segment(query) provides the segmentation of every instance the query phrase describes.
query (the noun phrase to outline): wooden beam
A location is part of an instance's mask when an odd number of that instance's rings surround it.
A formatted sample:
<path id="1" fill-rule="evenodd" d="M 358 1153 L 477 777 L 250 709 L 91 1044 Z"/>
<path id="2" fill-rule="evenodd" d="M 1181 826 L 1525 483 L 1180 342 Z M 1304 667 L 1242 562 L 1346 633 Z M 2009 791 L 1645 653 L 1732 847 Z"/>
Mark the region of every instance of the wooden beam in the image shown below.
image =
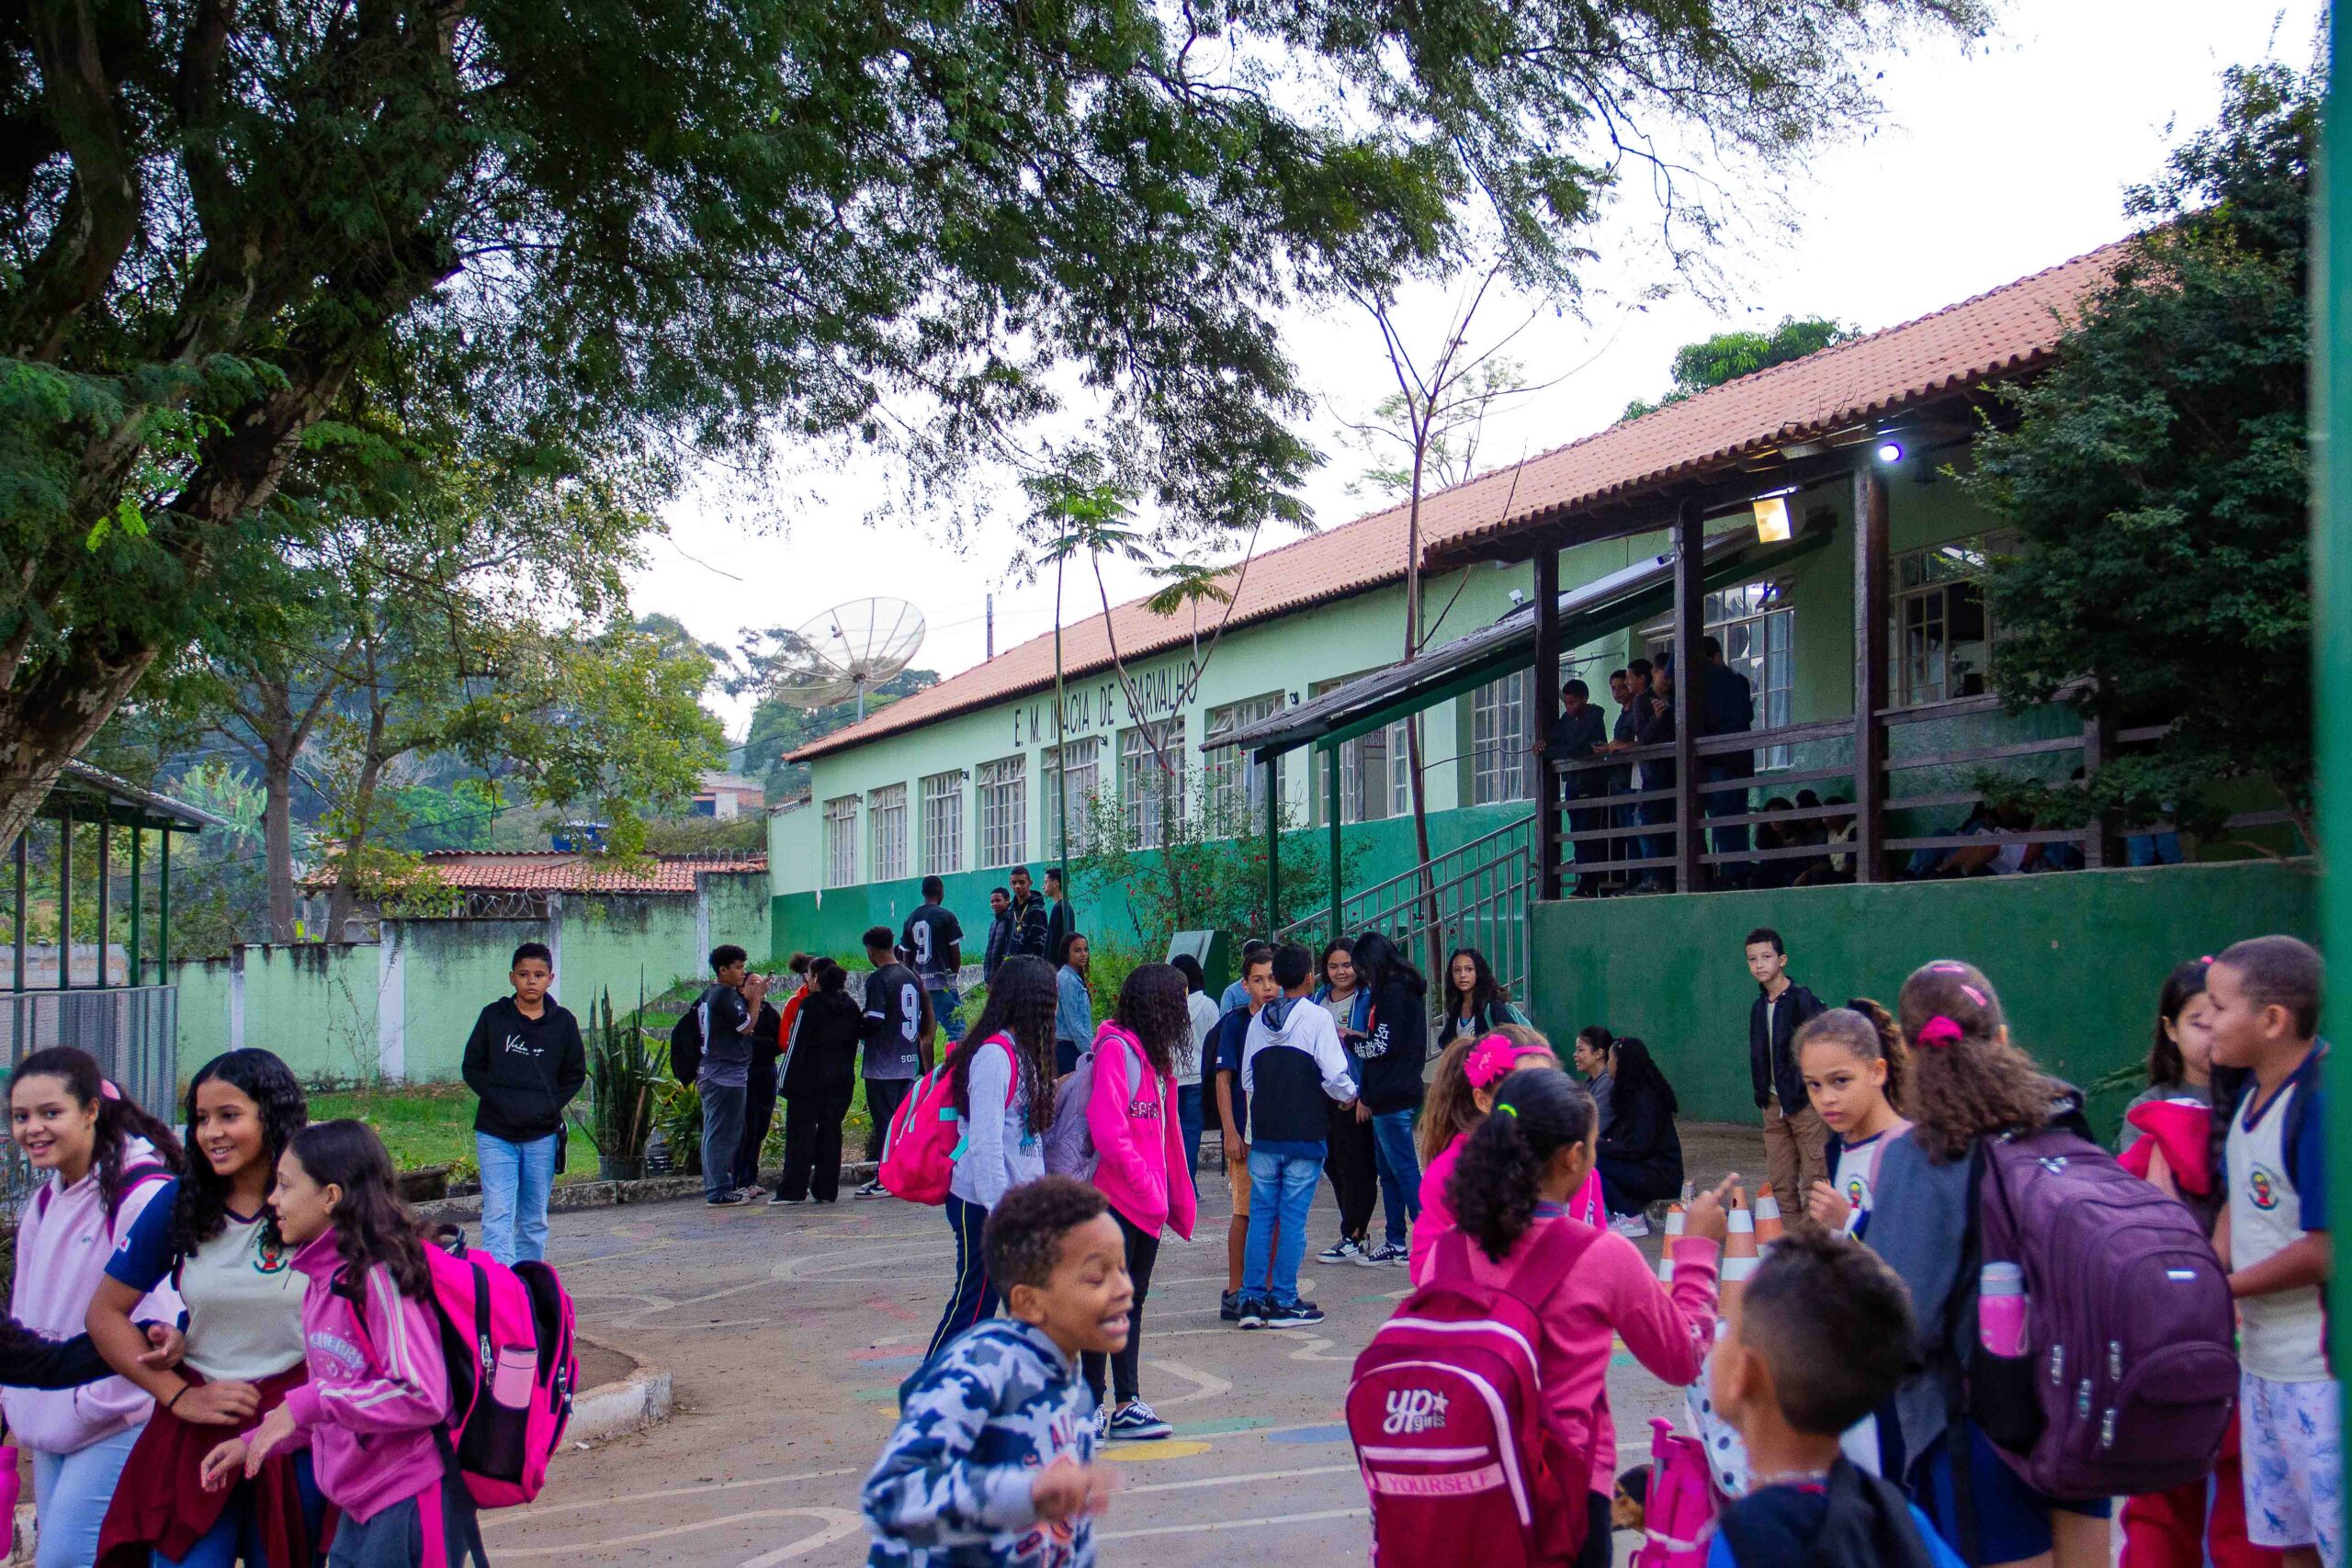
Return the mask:
<path id="1" fill-rule="evenodd" d="M 2086 784 L 2100 768 L 2117 755 L 2116 724 L 2103 687 L 2085 698 L 2082 743 L 2084 778 Z M 2086 869 L 2097 869 L 2121 863 L 2123 858 L 2115 852 L 2120 847 L 2116 841 L 2116 819 L 2112 813 L 2094 814 L 2085 824 L 2082 847 Z"/>
<path id="2" fill-rule="evenodd" d="M 1342 828 L 1343 791 L 1340 750 L 1334 749 L 1325 752 L 1329 867 L 1329 872 L 1330 908 L 1329 942 L 1340 941 L 1342 927 Z M 1360 788 L 1368 786 L 1360 780 Z"/>
<path id="3" fill-rule="evenodd" d="M 1280 895 L 1280 804 L 1278 789 L 1278 761 L 1272 757 L 1263 761 L 1267 818 L 1267 886 L 1268 908 L 1267 930 L 1270 935 L 1283 925 Z"/>
<path id="4" fill-rule="evenodd" d="M 1704 582 L 1703 557 L 1705 508 L 1696 501 L 1685 502 L 1674 525 L 1674 572 L 1673 700 L 1675 706 L 1675 817 L 1672 838 L 1678 892 L 1699 892 L 1703 839 L 1697 823 L 1697 743 L 1702 684 L 1699 677 Z"/>
<path id="5" fill-rule="evenodd" d="M 60 930 L 60 946 L 57 989 L 70 989 L 73 899 L 73 841 L 74 819 L 69 807 L 60 818 L 59 917 Z"/>
<path id="6" fill-rule="evenodd" d="M 1541 738 L 1558 716 L 1560 703 L 1559 556 L 1556 547 L 1544 547 L 1534 557 L 1535 635 L 1533 659 L 1532 731 Z M 1546 901 L 1559 898 L 1562 819 L 1560 798 L 1563 781 L 1551 765 L 1558 760 L 1539 752 L 1534 766 L 1539 829 L 1535 840 L 1538 898 Z"/>
<path id="7" fill-rule="evenodd" d="M 130 907 L 128 983 L 134 987 L 143 985 L 143 900 L 142 850 L 144 832 L 143 828 L 134 827 L 130 830 Z"/>
<path id="8" fill-rule="evenodd" d="M 1854 703 L 1856 880 L 1864 884 L 1883 880 L 1883 843 L 1886 791 L 1887 738 L 1883 712 L 1889 700 L 1888 599 L 1889 590 L 1888 496 L 1884 475 L 1873 465 L 1866 464 L 1853 472 L 1854 588 Z"/>
<path id="9" fill-rule="evenodd" d="M 111 824 L 103 819 L 96 825 L 98 847 L 97 866 L 97 915 L 96 967 L 94 984 L 103 989 L 110 985 L 108 957 L 111 919 Z"/>

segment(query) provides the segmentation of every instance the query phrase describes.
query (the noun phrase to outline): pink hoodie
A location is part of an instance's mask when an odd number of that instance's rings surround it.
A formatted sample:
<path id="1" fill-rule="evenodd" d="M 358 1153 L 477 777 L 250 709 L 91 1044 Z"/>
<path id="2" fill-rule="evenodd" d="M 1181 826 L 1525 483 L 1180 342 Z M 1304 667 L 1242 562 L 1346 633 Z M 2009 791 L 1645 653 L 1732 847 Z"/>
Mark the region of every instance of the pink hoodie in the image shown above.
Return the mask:
<path id="1" fill-rule="evenodd" d="M 1433 1161 L 1425 1172 L 1419 1192 L 1420 1213 L 1411 1230 L 1408 1247 L 1408 1277 L 1417 1284 L 1426 1282 L 1425 1265 L 1439 1238 L 1455 1226 L 1447 1194 L 1447 1185 L 1469 1134 L 1461 1132 Z M 1599 1227 L 1607 1222 L 1598 1169 L 1589 1172 L 1588 1179 L 1567 1205 L 1570 1217 Z"/>
<path id="2" fill-rule="evenodd" d="M 311 1444 L 320 1490 L 345 1513 L 362 1520 L 439 1483 L 445 1470 L 433 1430 L 447 1418 L 449 1395 L 435 1307 L 402 1295 L 387 1269 L 369 1269 L 358 1304 L 333 1288 L 342 1265 L 333 1228 L 301 1247 L 292 1261 L 309 1279 L 301 1310 L 309 1382 L 287 1394 L 300 1440 Z"/>
<path id="3" fill-rule="evenodd" d="M 1114 1209 L 1138 1229 L 1155 1236 L 1166 1225 L 1185 1240 L 1193 1235 L 1196 1201 L 1193 1180 L 1172 1179 L 1186 1168 L 1182 1132 L 1173 1111 L 1176 1094 L 1172 1074 L 1153 1075 L 1138 1037 L 1119 1024 L 1108 1021 L 1098 1028 L 1094 1043 L 1094 1066 L 1087 1113 L 1089 1130 L 1100 1159 L 1092 1180 Z"/>
<path id="4" fill-rule="evenodd" d="M 1613 1334 L 1648 1371 L 1673 1387 L 1695 1383 L 1713 1346 L 1717 1311 L 1717 1245 L 1711 1240 L 1685 1236 L 1673 1242 L 1674 1279 L 1669 1290 L 1630 1240 L 1604 1231 L 1589 1247 L 1538 1314 L 1544 1333 L 1537 1367 L 1548 1404 L 1571 1441 L 1592 1445 L 1592 1489 L 1608 1497 L 1612 1492 L 1616 1469 L 1613 1424 L 1606 1394 Z M 1524 1235 L 1510 1258 L 1497 1264 L 1475 1245 L 1468 1247 L 1474 1279 L 1490 1286 L 1503 1282 L 1529 1243 Z M 1528 1235 L 1544 1225 L 1580 1224 L 1566 1217 L 1542 1217 L 1542 1210 Z"/>
<path id="5" fill-rule="evenodd" d="M 25 1207 L 18 1224 L 11 1311 L 24 1326 L 45 1335 L 69 1338 L 83 1333 L 90 1302 L 119 1242 L 126 1236 L 147 1204 L 169 1188 L 168 1173 L 146 1176 L 121 1196 L 110 1225 L 100 1195 L 96 1165 L 80 1181 L 65 1188 L 53 1171 Z M 58 1392 L 9 1387 L 0 1398 L 9 1426 L 20 1443 L 49 1453 L 72 1453 L 146 1420 L 154 1405 L 151 1395 L 118 1375 Z M 169 1281 L 160 1284 L 133 1310 L 133 1320 L 175 1321 L 181 1311 L 180 1298 Z M 142 1139 L 132 1139 L 124 1150 L 122 1168 L 159 1168 L 155 1150 Z"/>

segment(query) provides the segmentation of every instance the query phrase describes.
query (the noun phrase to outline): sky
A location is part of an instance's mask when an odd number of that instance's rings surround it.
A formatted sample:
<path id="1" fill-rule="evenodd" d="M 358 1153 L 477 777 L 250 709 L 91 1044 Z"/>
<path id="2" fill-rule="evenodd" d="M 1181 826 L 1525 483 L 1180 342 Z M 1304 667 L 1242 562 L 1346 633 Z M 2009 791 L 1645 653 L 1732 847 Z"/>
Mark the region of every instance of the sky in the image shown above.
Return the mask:
<path id="1" fill-rule="evenodd" d="M 1488 418 L 1477 467 L 1511 462 L 1606 426 L 1634 396 L 1656 396 L 1679 345 L 1737 326 L 1769 327 L 1788 315 L 1825 315 L 1868 331 L 1894 325 L 2064 261 L 2122 235 L 2124 188 L 2157 175 L 2167 149 L 2212 119 L 2224 67 L 2274 58 L 2300 67 L 2311 58 L 2321 8 L 2315 0 L 1999 0 L 1994 32 L 1972 45 L 1930 41 L 1876 62 L 1884 116 L 1868 135 L 1816 152 L 1787 190 L 1786 218 L 1731 235 L 1713 258 L 1725 279 L 1708 301 L 1685 289 L 1634 309 L 1624 304 L 1663 274 L 1635 236 L 1650 198 L 1630 194 L 1600 234 L 1584 320 L 1493 297 L 1477 314 L 1473 344 L 1514 333 L 1506 351 L 1540 389 Z M 888 476 L 849 465 L 798 478 L 782 525 L 752 533 L 705 489 L 691 488 L 663 513 L 667 529 L 631 583 L 636 609 L 675 615 L 699 639 L 732 646 L 746 630 L 802 624 L 843 603 L 884 593 L 912 602 L 929 628 L 915 664 L 950 674 L 982 661 L 990 593 L 998 651 L 1052 628 L 1052 586 L 1004 580 L 1013 541 L 1009 523 L 972 532 L 956 549 L 922 519 L 864 522 Z M 1303 492 L 1319 527 L 1340 525 L 1381 504 L 1359 481 L 1372 459 L 1348 430 L 1393 383 L 1375 330 L 1346 308 L 1284 317 L 1286 342 L 1317 400 L 1303 433 L 1327 457 Z M 1460 291 L 1430 287 L 1402 301 L 1407 342 L 1435 346 Z M 1070 581 L 1063 610 L 1069 620 L 1097 610 L 1093 582 Z M 1144 588 L 1137 570 L 1105 572 L 1114 603 Z M 752 700 L 713 701 L 739 739 Z M 1261 550 L 1299 536 L 1263 536 Z"/>

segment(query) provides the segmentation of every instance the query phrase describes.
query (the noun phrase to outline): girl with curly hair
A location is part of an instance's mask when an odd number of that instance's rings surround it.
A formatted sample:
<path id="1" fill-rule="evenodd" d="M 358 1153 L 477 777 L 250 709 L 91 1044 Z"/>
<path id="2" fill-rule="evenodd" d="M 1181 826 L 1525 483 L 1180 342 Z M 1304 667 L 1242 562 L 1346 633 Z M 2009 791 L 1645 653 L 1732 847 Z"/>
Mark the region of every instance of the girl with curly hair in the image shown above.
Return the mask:
<path id="1" fill-rule="evenodd" d="M 1432 1280 L 1458 1280 L 1514 1294 L 1530 1305 L 1542 1329 L 1536 1371 L 1552 1425 L 1573 1448 L 1590 1456 L 1587 1528 L 1576 1568 L 1600 1568 L 1611 1562 L 1611 1533 L 1606 1527 L 1615 1473 L 1614 1433 L 1606 1387 L 1615 1337 L 1650 1372 L 1677 1387 L 1694 1382 L 1715 1339 L 1717 1259 L 1728 1226 L 1722 1204 L 1736 1176 L 1689 1205 L 1684 1237 L 1672 1247 L 1673 1279 L 1666 1285 L 1629 1239 L 1570 1217 L 1566 1205 L 1592 1170 L 1597 1135 L 1594 1105 L 1585 1089 L 1555 1067 L 1514 1070 L 1495 1087 L 1492 1113 L 1472 1133 L 1453 1170 L 1449 1195 L 1459 1230 L 1441 1239 L 1431 1259 Z"/>
<path id="2" fill-rule="evenodd" d="M 337 1509 L 334 1562 L 421 1568 L 484 1558 L 469 1495 L 455 1465 L 445 1464 L 440 1447 L 450 1393 L 426 1260 L 413 1216 L 398 1198 L 390 1160 L 373 1130 L 357 1121 L 335 1120 L 303 1127 L 278 1160 L 270 1210 L 305 1283 L 301 1312 L 309 1378 L 244 1436 L 227 1438 L 203 1461 L 202 1483 L 217 1490 L 259 1475 L 272 1455 L 299 1436 L 308 1437 L 320 1488 Z"/>
<path id="3" fill-rule="evenodd" d="M 94 1338 L 119 1372 L 155 1397 L 156 1410 L 141 1431 L 105 1521 L 97 1562 L 108 1568 L 145 1568 L 150 1561 L 177 1568 L 224 1568 L 238 1559 L 284 1568 L 309 1564 L 322 1529 L 322 1505 L 308 1450 L 273 1455 L 254 1479 L 209 1493 L 199 1483 L 202 1460 L 220 1440 L 277 1405 L 306 1380 L 301 1317 L 302 1280 L 266 1207 L 278 1160 L 308 1119 L 303 1093 L 286 1064 L 266 1051 L 246 1047 L 220 1055 L 198 1069 L 185 1096 L 188 1169 L 143 1213 L 110 1259 L 87 1316 Z M 145 1337 L 132 1318 L 141 1298 L 168 1280 L 175 1284 L 187 1306 L 186 1349 L 177 1369 L 144 1365 Z"/>
<path id="4" fill-rule="evenodd" d="M 1144 1307 L 1163 1228 L 1189 1240 L 1195 1218 L 1195 1193 L 1184 1159 L 1173 1068 L 1176 1056 L 1193 1034 L 1186 984 L 1181 973 L 1167 964 L 1145 964 L 1129 973 L 1112 1014 L 1095 1032 L 1086 1121 L 1099 1159 L 1093 1177 L 1121 1229 L 1134 1292 L 1125 1345 L 1109 1356 L 1089 1351 L 1084 1358 L 1084 1374 L 1097 1399 L 1099 1434 L 1104 1438 L 1163 1438 L 1172 1431 L 1139 1396 L 1138 1372 Z M 1116 1399 L 1115 1408 L 1104 1400 L 1106 1366 Z"/>
<path id="5" fill-rule="evenodd" d="M 1046 1174 L 1044 1134 L 1050 1130 L 1054 1114 L 1056 1073 L 1054 1023 L 1058 997 L 1055 972 L 1042 959 L 1023 954 L 1004 960 L 989 984 L 985 1010 L 947 1058 L 953 1095 L 964 1132 L 945 1202 L 945 1215 L 956 1243 L 956 1280 L 925 1354 L 926 1364 L 953 1337 L 996 1314 L 1001 1295 L 988 1271 L 982 1244 L 984 1222 L 1006 1190 Z"/>
<path id="6" fill-rule="evenodd" d="M 180 1164 L 180 1147 L 170 1131 L 106 1077 L 94 1056 L 73 1046 L 36 1050 L 16 1065 L 8 1083 L 14 1137 L 40 1183 L 18 1218 L 11 1313 L 24 1327 L 44 1337 L 83 1333 L 89 1306 L 118 1241 L 155 1202 Z M 80 1568 L 93 1560 L 105 1511 L 152 1402 L 140 1387 L 117 1376 L 84 1387 L 51 1393 L 13 1388 L 4 1395 L 7 1424 L 31 1456 L 40 1521 L 39 1568 Z M 178 1297 L 166 1285 L 141 1315 L 168 1323 L 178 1316 Z"/>
<path id="7" fill-rule="evenodd" d="M 1817 1181 L 1803 1198 L 1809 1217 L 1826 1230 L 1861 1237 L 1870 1220 L 1877 1169 L 1886 1151 L 1911 1126 L 1901 1112 L 1908 1055 L 1891 1014 L 1870 998 L 1854 998 L 1842 1007 L 1825 1010 L 1800 1026 L 1792 1041 L 1811 1105 L 1829 1131 L 1825 1158 L 1830 1179 Z"/>

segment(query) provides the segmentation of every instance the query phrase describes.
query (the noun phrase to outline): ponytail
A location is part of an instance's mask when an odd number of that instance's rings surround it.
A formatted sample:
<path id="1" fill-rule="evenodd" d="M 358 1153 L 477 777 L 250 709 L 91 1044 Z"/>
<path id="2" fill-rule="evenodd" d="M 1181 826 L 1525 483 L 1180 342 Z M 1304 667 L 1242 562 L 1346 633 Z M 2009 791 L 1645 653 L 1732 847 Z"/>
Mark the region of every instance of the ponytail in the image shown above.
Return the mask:
<path id="1" fill-rule="evenodd" d="M 1532 1224 L 1543 1172 L 1561 1148 L 1589 1142 L 1594 1130 L 1595 1107 L 1588 1092 L 1565 1074 L 1550 1068 L 1526 1068 L 1514 1071 L 1497 1087 L 1494 1111 L 1470 1136 L 1455 1166 L 1446 1193 L 1459 1229 L 1494 1261 L 1508 1257 Z"/>
<path id="2" fill-rule="evenodd" d="M 1897 1001 L 1902 1036 L 1912 1047 L 1912 1133 L 1938 1165 L 1963 1159 L 1979 1138 L 2007 1131 L 2032 1131 L 2044 1125 L 2055 1088 L 2022 1050 L 2008 1042 L 2004 1010 L 1990 981 L 1973 964 L 1941 959 L 1916 969 L 1904 984 Z"/>
<path id="3" fill-rule="evenodd" d="M 1853 998 L 1843 1007 L 1826 1010 L 1799 1027 L 1792 1043 L 1798 1052 L 1815 1042 L 1829 1042 L 1842 1048 L 1860 1062 L 1883 1061 L 1887 1071 L 1883 1094 L 1899 1116 L 1905 1113 L 1904 1092 L 1908 1056 L 1892 1016 L 1879 1004 L 1868 998 Z"/>
<path id="4" fill-rule="evenodd" d="M 86 1109 L 95 1106 L 97 1112 L 94 1132 L 93 1169 L 97 1173 L 103 1209 L 111 1218 L 124 1195 L 127 1150 L 134 1140 L 143 1139 L 153 1146 L 155 1161 L 176 1177 L 185 1168 L 181 1144 L 170 1128 L 124 1095 L 103 1073 L 92 1055 L 74 1046 L 56 1046 L 31 1053 L 12 1068 L 10 1083 L 41 1076 L 58 1079 L 75 1101 Z"/>

